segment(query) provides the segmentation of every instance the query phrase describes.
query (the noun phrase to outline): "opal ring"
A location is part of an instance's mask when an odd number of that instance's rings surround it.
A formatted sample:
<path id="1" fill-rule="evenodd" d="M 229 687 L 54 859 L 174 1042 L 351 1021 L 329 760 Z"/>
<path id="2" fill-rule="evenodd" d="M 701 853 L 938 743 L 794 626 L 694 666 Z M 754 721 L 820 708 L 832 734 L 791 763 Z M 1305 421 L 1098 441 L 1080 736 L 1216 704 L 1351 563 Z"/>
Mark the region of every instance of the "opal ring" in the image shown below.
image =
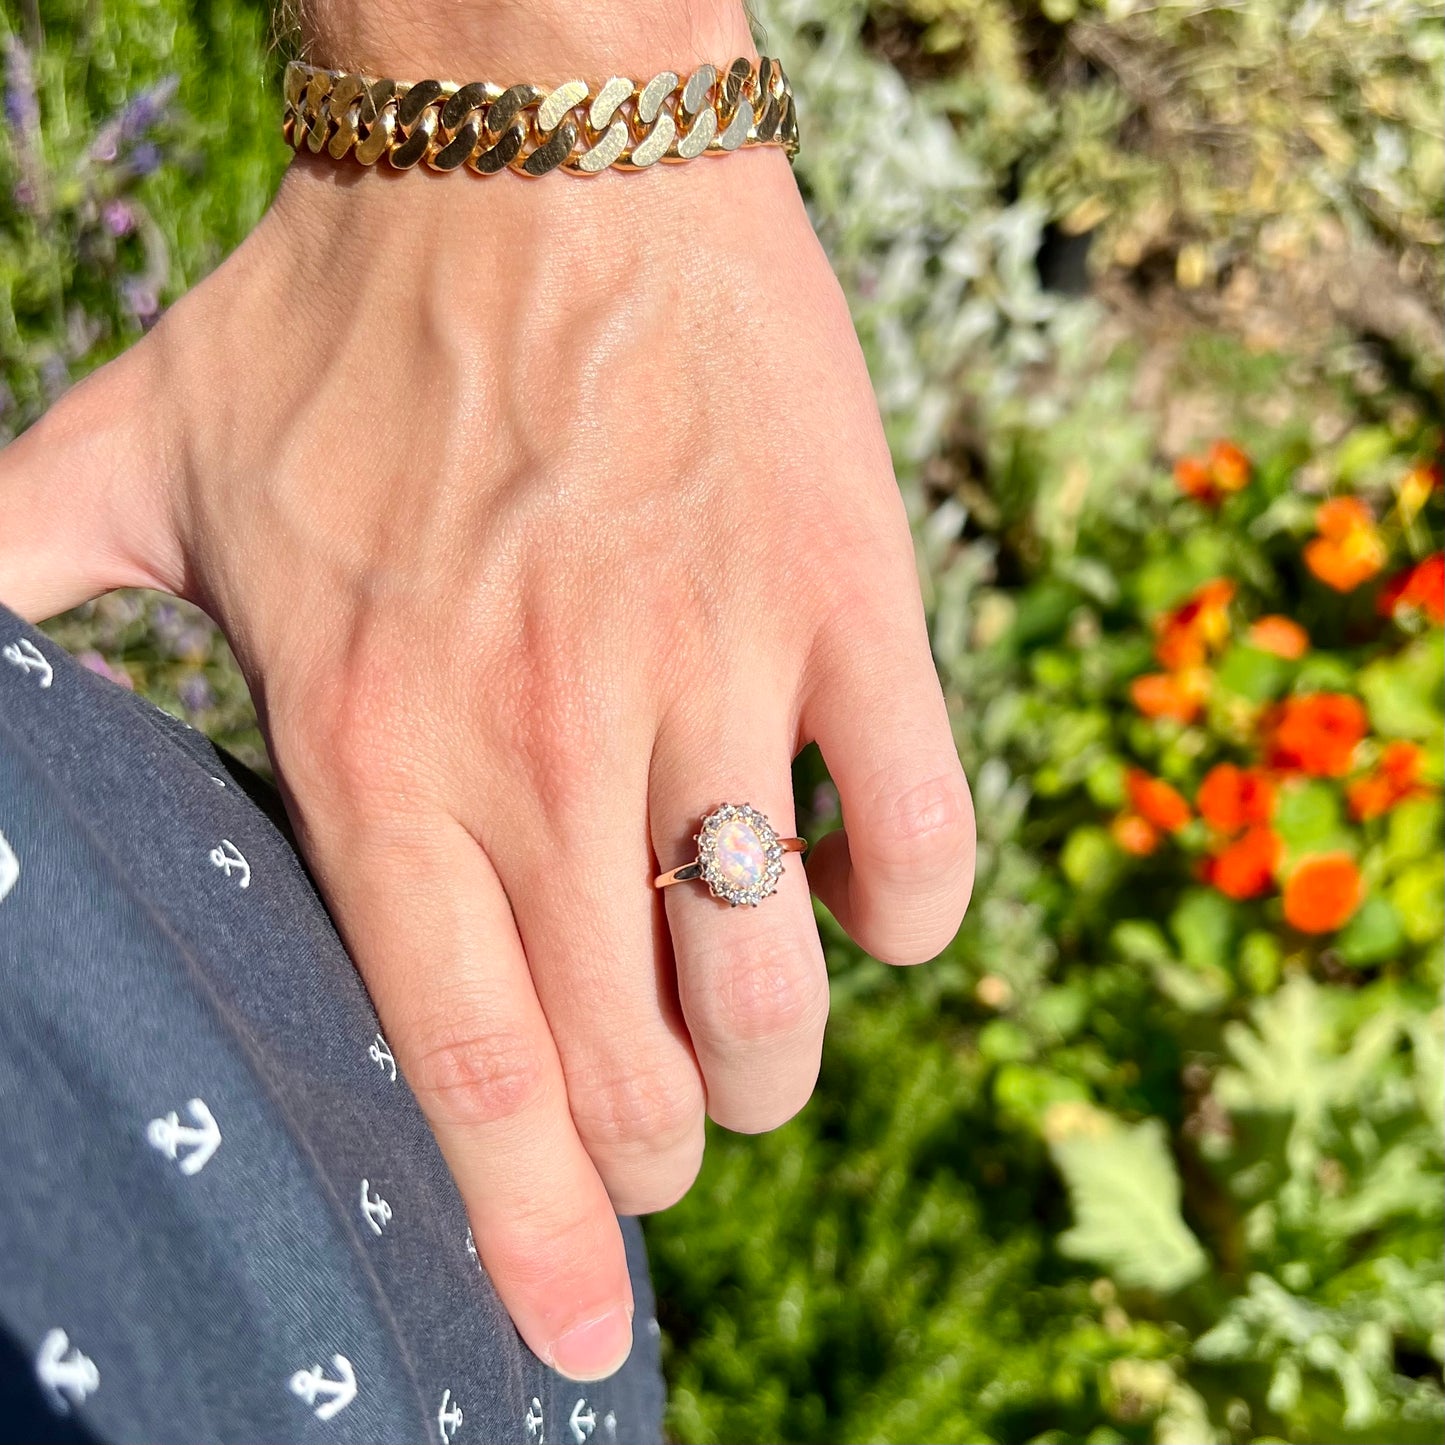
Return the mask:
<path id="1" fill-rule="evenodd" d="M 699 832 L 694 836 L 698 847 L 696 860 L 655 877 L 653 886 L 659 889 L 682 881 L 703 880 L 715 897 L 734 905 L 756 906 L 776 890 L 783 870 L 783 854 L 804 852 L 808 845 L 802 838 L 780 838 L 765 816 L 750 805 L 724 804 L 703 818 Z"/>

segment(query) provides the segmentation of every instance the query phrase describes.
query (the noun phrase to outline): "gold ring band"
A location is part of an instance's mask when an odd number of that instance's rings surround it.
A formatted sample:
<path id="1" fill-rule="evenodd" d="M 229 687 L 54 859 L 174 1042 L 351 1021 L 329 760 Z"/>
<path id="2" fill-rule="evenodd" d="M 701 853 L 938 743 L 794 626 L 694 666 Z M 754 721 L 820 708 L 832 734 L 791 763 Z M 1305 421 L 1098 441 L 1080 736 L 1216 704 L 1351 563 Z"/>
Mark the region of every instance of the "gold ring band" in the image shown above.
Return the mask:
<path id="1" fill-rule="evenodd" d="M 525 83 L 504 87 L 491 82 L 399 81 L 291 62 L 285 70 L 283 133 L 292 147 L 340 160 L 349 154 L 366 166 L 385 158 L 393 168 L 406 169 L 421 164 L 442 173 L 464 167 L 483 177 L 508 169 L 534 177 L 559 169 L 578 175 L 593 175 L 609 169 L 634 170 L 757 146 L 780 146 L 792 159 L 798 148 L 797 119 L 791 87 L 779 62 L 765 56 L 755 64 L 741 56 L 722 71 L 707 63 L 686 76 L 663 70 L 642 85 L 614 75 L 595 90 L 579 79 L 548 89 Z"/>
<path id="2" fill-rule="evenodd" d="M 776 889 L 782 874 L 784 854 L 803 853 L 809 846 L 804 838 L 781 838 L 761 812 L 748 805 L 724 804 L 703 818 L 699 832 L 693 837 L 699 848 L 695 860 L 658 875 L 652 883 L 657 890 L 675 883 L 697 880 L 705 882 L 714 896 L 733 905 L 756 906 Z"/>

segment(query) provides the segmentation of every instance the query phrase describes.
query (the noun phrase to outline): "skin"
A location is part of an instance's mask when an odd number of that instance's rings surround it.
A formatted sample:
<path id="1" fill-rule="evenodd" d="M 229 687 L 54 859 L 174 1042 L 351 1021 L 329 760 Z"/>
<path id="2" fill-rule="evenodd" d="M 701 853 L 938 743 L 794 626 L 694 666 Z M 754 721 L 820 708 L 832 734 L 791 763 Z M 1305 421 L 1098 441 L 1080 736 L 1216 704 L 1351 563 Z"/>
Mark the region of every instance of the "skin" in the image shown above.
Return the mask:
<path id="1" fill-rule="evenodd" d="M 761 151 L 594 180 L 445 177 L 297 161 L 252 237 L 132 350 L 73 391 L 0 456 L 0 597 L 34 619 L 121 585 L 155 587 L 195 601 L 223 626 L 247 675 L 302 847 L 466 1200 L 481 1257 L 525 1339 L 538 1354 L 579 1380 L 611 1373 L 630 1349 L 632 1303 L 616 1215 L 665 1209 L 689 1188 L 701 1161 L 704 1115 L 735 1131 L 771 1130 L 802 1108 L 816 1080 L 829 991 L 808 885 L 866 950 L 895 964 L 932 958 L 955 934 L 972 886 L 974 819 L 928 648 L 908 530 L 862 358 L 843 302 L 780 151 Z M 620 1 L 428 11 L 336 2 L 307 16 L 315 56 L 394 75 L 599 76 L 754 53 L 739 9 Z M 816 739 L 842 796 L 845 828 L 788 865 L 778 893 L 757 909 L 730 910 L 695 883 L 654 892 L 651 876 L 691 857 L 698 818 L 722 801 L 753 802 L 784 835 L 794 832 L 789 761 Z"/>

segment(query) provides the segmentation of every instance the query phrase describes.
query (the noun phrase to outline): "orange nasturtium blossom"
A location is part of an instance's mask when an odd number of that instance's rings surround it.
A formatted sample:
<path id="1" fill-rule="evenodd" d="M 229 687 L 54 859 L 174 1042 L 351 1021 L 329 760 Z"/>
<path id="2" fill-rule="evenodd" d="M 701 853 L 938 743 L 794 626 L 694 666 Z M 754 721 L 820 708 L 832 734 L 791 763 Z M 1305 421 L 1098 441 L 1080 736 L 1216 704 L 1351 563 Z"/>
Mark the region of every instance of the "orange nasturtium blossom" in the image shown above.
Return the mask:
<path id="1" fill-rule="evenodd" d="M 1315 693 L 1288 698 L 1273 712 L 1267 742 L 1267 762 L 1275 769 L 1323 777 L 1342 777 L 1350 771 L 1355 749 L 1367 732 L 1367 719 L 1363 704 L 1349 695 L 1334 693 Z"/>
<path id="2" fill-rule="evenodd" d="M 1318 535 L 1304 547 L 1304 559 L 1310 571 L 1322 582 L 1339 592 L 1350 592 L 1380 572 L 1388 558 L 1388 552 L 1368 508 L 1356 498 L 1342 497 L 1329 500 L 1320 505 L 1315 518 Z"/>
<path id="3" fill-rule="evenodd" d="M 1438 553 L 1391 577 L 1382 590 L 1379 599 L 1380 611 L 1388 617 L 1408 609 L 1415 609 L 1437 625 L 1445 624 L 1445 553 Z"/>
<path id="4" fill-rule="evenodd" d="M 1417 745 L 1408 741 L 1399 740 L 1387 743 L 1376 770 L 1352 782 L 1347 786 L 1346 793 L 1351 814 L 1358 821 L 1365 821 L 1382 815 L 1409 798 L 1423 795 L 1428 791 L 1418 780 L 1424 753 Z"/>
<path id="5" fill-rule="evenodd" d="M 1201 666 L 1210 654 L 1222 646 L 1229 634 L 1228 607 L 1235 594 L 1235 583 L 1220 577 L 1204 584 L 1179 606 L 1163 615 L 1156 623 L 1156 657 L 1165 668 L 1172 671 Z"/>
<path id="6" fill-rule="evenodd" d="M 1176 462 L 1173 471 L 1175 481 L 1181 492 L 1209 505 L 1221 498 L 1205 461 L 1195 456 L 1183 456 Z"/>
<path id="7" fill-rule="evenodd" d="M 1111 826 L 1111 832 L 1115 841 L 1122 850 L 1136 857 L 1147 856 L 1155 851 L 1159 844 L 1160 836 L 1158 829 L 1145 818 L 1136 813 L 1124 812 L 1115 817 Z"/>
<path id="8" fill-rule="evenodd" d="M 1283 899 L 1285 919 L 1295 928 L 1306 933 L 1327 933 L 1339 928 L 1354 914 L 1363 898 L 1363 881 L 1357 865 L 1349 853 L 1338 852 L 1309 856 L 1303 859 L 1285 881 Z"/>
<path id="9" fill-rule="evenodd" d="M 1249 628 L 1247 639 L 1251 645 L 1260 650 L 1288 660 L 1299 660 L 1309 651 L 1309 637 L 1304 628 L 1290 618 L 1275 613 L 1258 618 Z"/>
<path id="10" fill-rule="evenodd" d="M 1238 444 L 1229 439 L 1218 439 L 1211 445 L 1208 455 L 1209 469 L 1217 485 L 1225 492 L 1239 492 L 1249 483 L 1252 468 L 1248 456 Z"/>
<path id="11" fill-rule="evenodd" d="M 1241 901 L 1261 895 L 1271 887 L 1283 851 L 1281 839 L 1270 827 L 1259 825 L 1250 828 L 1211 856 L 1204 865 L 1204 876 L 1206 881 L 1230 898 Z"/>
<path id="12" fill-rule="evenodd" d="M 1218 505 L 1226 496 L 1241 490 L 1247 485 L 1251 474 L 1251 465 L 1245 452 L 1234 442 L 1222 439 L 1214 442 L 1205 458 L 1190 456 L 1180 458 L 1173 469 L 1176 482 L 1182 492 L 1207 505 Z"/>
<path id="13" fill-rule="evenodd" d="M 1250 826 L 1268 823 L 1272 815 L 1275 797 L 1273 784 L 1267 774 L 1258 769 L 1243 769 L 1231 763 L 1221 763 L 1212 768 L 1201 783 L 1196 800 L 1199 813 L 1211 827 L 1228 835 Z"/>
<path id="14" fill-rule="evenodd" d="M 1210 675 L 1206 668 L 1190 668 L 1178 672 L 1146 674 L 1135 678 L 1130 685 L 1131 700 L 1143 715 L 1153 718 L 1168 718 L 1184 723 L 1192 722 L 1199 715 L 1209 691 Z"/>
<path id="15" fill-rule="evenodd" d="M 1130 803 L 1135 813 L 1155 827 L 1167 833 L 1176 832 L 1188 824 L 1193 815 L 1188 802 L 1173 786 L 1138 769 L 1130 769 L 1126 777 L 1126 786 Z"/>

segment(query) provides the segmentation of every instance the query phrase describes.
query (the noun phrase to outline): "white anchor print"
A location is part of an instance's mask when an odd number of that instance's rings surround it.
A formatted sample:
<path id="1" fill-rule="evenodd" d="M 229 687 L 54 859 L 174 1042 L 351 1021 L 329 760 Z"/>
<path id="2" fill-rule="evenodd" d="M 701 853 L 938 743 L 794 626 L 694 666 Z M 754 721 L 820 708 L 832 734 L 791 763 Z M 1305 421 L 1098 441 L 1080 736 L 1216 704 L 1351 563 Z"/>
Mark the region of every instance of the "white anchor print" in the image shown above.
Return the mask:
<path id="1" fill-rule="evenodd" d="M 355 1373 L 349 1360 L 344 1355 L 332 1354 L 332 1365 L 339 1378 L 334 1380 L 327 1377 L 319 1364 L 296 1372 L 289 1381 L 289 1389 L 311 1407 L 317 1418 L 323 1421 L 329 1420 L 351 1403 L 357 1392 Z"/>
<path id="2" fill-rule="evenodd" d="M 177 1112 L 172 1111 L 163 1117 L 151 1120 L 147 1127 L 147 1138 L 151 1145 L 171 1159 L 178 1160 L 180 1172 L 192 1177 L 205 1167 L 220 1146 L 221 1133 L 214 1117 L 203 1100 L 194 1097 L 186 1106 L 197 1128 L 181 1124 Z M 183 1146 L 190 1146 L 192 1152 L 181 1158 L 179 1151 Z"/>
<path id="3" fill-rule="evenodd" d="M 535 1396 L 531 1400 L 527 1413 L 524 1417 L 524 1422 L 530 1440 L 535 1440 L 536 1445 L 545 1445 L 544 1436 L 544 1421 L 540 1399 Z"/>
<path id="4" fill-rule="evenodd" d="M 361 1180 L 361 1208 L 368 1224 L 375 1234 L 381 1235 L 386 1225 L 392 1219 L 392 1209 L 388 1202 L 376 1191 L 372 1190 L 367 1179 Z"/>
<path id="5" fill-rule="evenodd" d="M 608 1435 L 610 1441 L 616 1441 L 616 1417 L 614 1413 L 610 1411 L 603 1417 L 602 1424 Z"/>
<path id="6" fill-rule="evenodd" d="M 38 675 L 40 689 L 48 689 L 52 684 L 54 675 L 51 663 L 29 639 L 23 637 L 0 650 L 1 656 L 28 676 L 33 673 Z"/>
<path id="7" fill-rule="evenodd" d="M 0 902 L 8 895 L 19 877 L 19 864 L 16 856 L 2 833 L 0 833 Z"/>
<path id="8" fill-rule="evenodd" d="M 222 871 L 228 879 L 234 874 L 238 875 L 238 882 L 241 889 L 248 889 L 251 879 L 251 870 L 247 861 L 233 842 L 228 839 L 222 839 L 219 846 L 211 850 L 208 856 L 211 863 Z"/>
<path id="9" fill-rule="evenodd" d="M 44 1336 L 36 1360 L 36 1374 L 55 1408 L 62 1413 L 68 1413 L 72 1405 L 79 1405 L 99 1388 L 100 1376 L 94 1361 L 72 1345 L 65 1329 L 53 1328 Z"/>
<path id="10" fill-rule="evenodd" d="M 443 1445 L 448 1445 L 463 1422 L 464 1416 L 459 1404 L 452 1401 L 450 1389 L 446 1389 L 443 1394 L 437 1417 L 437 1421 Z"/>
<path id="11" fill-rule="evenodd" d="M 596 1423 L 595 1412 L 589 1408 L 584 1409 L 587 1404 L 585 1397 L 578 1399 L 571 1413 L 569 1424 L 577 1445 L 582 1445 L 594 1431 Z"/>
<path id="12" fill-rule="evenodd" d="M 368 1050 L 369 1057 L 385 1072 L 389 1070 L 390 1081 L 395 1082 L 397 1078 L 397 1070 L 395 1061 L 389 1046 L 381 1033 L 377 1032 L 375 1036 L 375 1040 Z"/>

